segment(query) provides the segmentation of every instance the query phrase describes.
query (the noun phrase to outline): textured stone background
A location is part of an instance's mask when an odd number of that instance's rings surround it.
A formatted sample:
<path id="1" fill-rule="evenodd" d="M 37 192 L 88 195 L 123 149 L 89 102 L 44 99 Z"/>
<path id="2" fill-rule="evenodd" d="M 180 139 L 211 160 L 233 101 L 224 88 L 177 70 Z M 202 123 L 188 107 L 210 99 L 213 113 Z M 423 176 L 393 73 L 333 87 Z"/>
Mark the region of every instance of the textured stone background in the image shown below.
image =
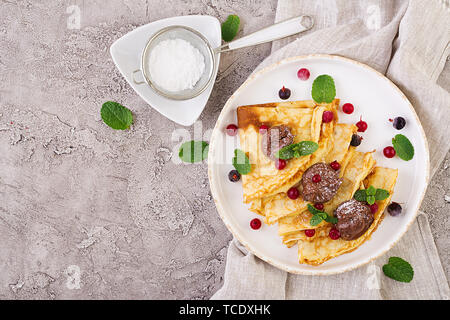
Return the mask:
<path id="1" fill-rule="evenodd" d="M 101 299 L 120 298 L 173 299 L 180 298 L 207 299 L 221 286 L 227 246 L 231 237 L 217 214 L 209 190 L 206 164 L 178 167 L 170 161 L 174 144 L 171 140 L 171 133 L 179 127 L 154 111 L 135 94 L 115 68 L 109 56 L 109 46 L 121 36 L 141 25 L 161 18 L 190 14 L 209 14 L 224 20 L 228 14 L 237 13 L 242 19 L 241 35 L 271 24 L 274 19 L 276 0 L 221 1 L 125 0 L 104 1 L 84 0 L 57 1 L 1 0 L 0 5 L 0 298 L 63 299 Z M 212 128 L 226 100 L 270 51 L 270 44 L 224 54 L 215 88 L 201 119 L 205 129 Z M 430 185 L 423 208 L 430 216 L 432 228 L 447 276 L 450 268 L 449 253 L 450 157 L 449 153 Z M 115 100 L 129 107 L 135 115 L 135 122 L 131 130 L 124 132 L 113 131 L 102 123 L 99 112 L 102 102 Z M 81 11 L 81 27 L 78 31 L 66 28 L 69 15 L 65 10 L 71 5 L 78 5 Z"/>

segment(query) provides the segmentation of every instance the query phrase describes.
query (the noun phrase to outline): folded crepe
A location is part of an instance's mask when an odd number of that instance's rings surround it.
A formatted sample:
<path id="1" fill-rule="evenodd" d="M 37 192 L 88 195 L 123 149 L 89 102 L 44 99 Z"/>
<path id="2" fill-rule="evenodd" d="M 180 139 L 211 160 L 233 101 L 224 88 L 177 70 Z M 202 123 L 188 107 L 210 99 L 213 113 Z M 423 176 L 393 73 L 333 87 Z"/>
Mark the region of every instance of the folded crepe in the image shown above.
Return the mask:
<path id="1" fill-rule="evenodd" d="M 322 148 L 320 153 L 314 153 L 308 167 L 319 162 L 323 162 L 330 163 L 337 160 L 341 166 L 340 177 L 342 177 L 354 151 L 354 147 L 350 147 L 350 143 L 353 135 L 357 130 L 356 125 L 344 124 L 336 124 L 334 128 L 334 132 L 331 139 L 322 139 L 333 143 L 331 146 Z M 258 211 L 261 214 L 265 216 L 265 222 L 268 224 L 272 224 L 276 222 L 281 218 L 291 215 L 297 214 L 303 211 L 307 210 L 307 202 L 300 197 L 294 200 L 290 199 L 285 192 L 270 197 L 266 197 L 260 200 Z M 322 136 L 327 137 L 327 135 Z"/>
<path id="2" fill-rule="evenodd" d="M 245 203 L 253 202 L 251 209 L 261 214 L 262 199 L 286 191 L 300 180 L 303 173 L 309 166 L 310 161 L 316 157 L 320 157 L 332 148 L 334 127 L 338 119 L 337 112 L 340 100 L 336 100 L 329 104 L 318 104 L 311 100 L 305 101 L 283 102 L 244 106 L 237 108 L 237 114 L 241 149 L 248 155 L 252 168 L 250 173 L 242 177 L 243 191 L 243 198 Z M 264 124 L 269 127 L 280 125 L 287 125 L 294 136 L 294 143 L 305 141 L 312 141 L 319 144 L 319 148 L 314 154 L 288 160 L 286 169 L 280 170 L 275 169 L 274 161 L 262 152 L 261 142 L 262 136 L 259 132 L 259 127 Z M 322 123 L 322 116 L 325 111 L 331 111 L 335 114 L 333 121 L 329 123 Z"/>
<path id="3" fill-rule="evenodd" d="M 372 171 L 376 163 L 371 152 L 367 153 L 356 152 L 352 146 L 348 153 L 349 161 L 344 170 L 342 177 L 343 181 L 335 196 L 328 202 L 324 203 L 324 211 L 331 215 L 332 215 L 334 211 L 341 203 L 351 199 L 356 191 L 360 188 L 364 180 Z M 278 220 L 278 231 L 279 235 L 283 236 L 283 242 L 289 246 L 300 237 L 304 236 L 304 230 L 311 229 L 317 229 L 329 223 L 324 221 L 320 224 L 316 226 L 311 226 L 310 221 L 313 215 L 306 209 L 299 214 L 287 216 Z"/>
<path id="4" fill-rule="evenodd" d="M 329 231 L 333 226 L 329 224 L 317 229 L 314 236 L 308 239 L 303 231 L 298 240 L 298 253 L 299 263 L 303 264 L 318 265 L 323 263 L 328 260 L 340 255 L 353 251 L 370 238 L 372 234 L 376 229 L 384 217 L 383 212 L 390 202 L 392 197 L 398 173 L 398 169 L 394 169 L 379 167 L 375 167 L 372 173 L 365 179 L 364 184 L 365 188 L 372 187 L 384 189 L 389 191 L 390 195 L 387 199 L 381 201 L 377 201 L 378 206 L 378 210 L 374 215 L 374 221 L 367 231 L 361 236 L 354 240 L 348 241 L 341 238 L 333 241 L 329 236 Z"/>

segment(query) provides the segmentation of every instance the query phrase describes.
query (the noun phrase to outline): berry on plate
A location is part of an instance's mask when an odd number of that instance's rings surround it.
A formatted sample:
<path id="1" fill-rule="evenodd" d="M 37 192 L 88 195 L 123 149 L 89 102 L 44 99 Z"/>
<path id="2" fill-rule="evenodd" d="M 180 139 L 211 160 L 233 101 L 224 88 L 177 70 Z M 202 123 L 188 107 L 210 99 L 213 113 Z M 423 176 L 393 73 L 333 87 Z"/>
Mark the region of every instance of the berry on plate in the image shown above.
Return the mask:
<path id="1" fill-rule="evenodd" d="M 261 225 L 261 221 L 258 219 L 256 218 L 252 220 L 251 219 L 250 226 L 253 230 L 257 230 L 260 229 Z"/>
<path id="2" fill-rule="evenodd" d="M 354 108 L 353 104 L 349 103 L 345 103 L 342 107 L 342 111 L 347 114 L 352 114 L 354 110 Z"/>
<path id="3" fill-rule="evenodd" d="M 297 75 L 299 79 L 305 81 L 309 79 L 310 75 L 310 74 L 309 70 L 305 68 L 302 68 L 298 70 Z"/>
<path id="4" fill-rule="evenodd" d="M 283 85 L 282 89 L 279 90 L 279 97 L 283 100 L 289 99 L 289 98 L 291 95 L 291 90 L 287 88 L 286 89 Z"/>

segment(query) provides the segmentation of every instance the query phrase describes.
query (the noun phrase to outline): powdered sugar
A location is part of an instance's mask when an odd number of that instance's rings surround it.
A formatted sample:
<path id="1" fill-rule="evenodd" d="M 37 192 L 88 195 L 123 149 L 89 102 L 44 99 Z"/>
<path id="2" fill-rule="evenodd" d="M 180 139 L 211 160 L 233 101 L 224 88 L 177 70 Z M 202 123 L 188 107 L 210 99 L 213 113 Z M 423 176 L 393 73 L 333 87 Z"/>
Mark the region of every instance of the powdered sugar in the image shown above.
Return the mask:
<path id="1" fill-rule="evenodd" d="M 182 39 L 169 39 L 160 42 L 152 50 L 149 56 L 149 71 L 152 79 L 156 85 L 170 92 L 178 92 L 187 89 L 193 89 L 201 77 L 205 69 L 205 61 L 204 57 L 200 51 L 187 41 Z"/>

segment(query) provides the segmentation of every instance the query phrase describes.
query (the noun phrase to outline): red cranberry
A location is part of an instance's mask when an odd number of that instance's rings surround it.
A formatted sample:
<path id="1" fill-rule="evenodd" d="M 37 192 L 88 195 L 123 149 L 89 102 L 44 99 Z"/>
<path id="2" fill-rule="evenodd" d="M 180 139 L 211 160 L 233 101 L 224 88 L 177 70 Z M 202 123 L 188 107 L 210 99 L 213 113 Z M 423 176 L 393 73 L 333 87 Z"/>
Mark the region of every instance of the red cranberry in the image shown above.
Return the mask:
<path id="1" fill-rule="evenodd" d="M 250 225 L 253 230 L 257 230 L 260 229 L 261 225 L 261 221 L 259 219 L 255 218 L 256 219 L 251 220 Z"/>
<path id="2" fill-rule="evenodd" d="M 282 170 L 286 167 L 287 163 L 286 160 L 281 159 L 277 159 L 275 162 L 275 166 L 278 170 Z"/>
<path id="3" fill-rule="evenodd" d="M 259 128 L 260 135 L 261 134 L 265 134 L 267 131 L 268 130 L 268 126 L 266 125 L 261 125 Z"/>
<path id="4" fill-rule="evenodd" d="M 340 238 L 340 234 L 338 230 L 336 228 L 332 228 L 329 233 L 329 237 L 333 240 L 336 240 Z"/>
<path id="5" fill-rule="evenodd" d="M 345 103 L 342 107 L 343 112 L 347 114 L 352 114 L 354 110 L 354 106 L 350 103 Z"/>
<path id="6" fill-rule="evenodd" d="M 396 155 L 396 151 L 395 150 L 392 146 L 389 146 L 385 148 L 384 147 L 383 152 L 384 156 L 388 158 L 392 158 Z"/>
<path id="7" fill-rule="evenodd" d="M 310 75 L 310 74 L 309 70 L 305 68 L 301 68 L 300 70 L 299 68 L 297 75 L 300 80 L 304 80 L 305 81 L 309 79 Z"/>
<path id="8" fill-rule="evenodd" d="M 319 183 L 321 180 L 321 176 L 318 174 L 317 174 L 312 177 L 312 181 L 315 183 Z"/>
<path id="9" fill-rule="evenodd" d="M 324 209 L 324 205 L 321 203 L 318 203 L 314 204 L 314 207 L 318 210 L 322 211 Z"/>
<path id="10" fill-rule="evenodd" d="M 378 211 L 378 206 L 375 202 L 374 204 L 370 205 L 370 209 L 373 215 L 374 214 Z"/>
<path id="11" fill-rule="evenodd" d="M 358 132 L 365 132 L 367 130 L 368 126 L 366 122 L 362 120 L 362 117 L 359 122 L 356 123 L 356 125 L 358 128 Z"/>
<path id="12" fill-rule="evenodd" d="M 322 122 L 324 123 L 328 123 L 332 121 L 334 117 L 334 115 L 332 111 L 326 111 L 323 113 Z"/>
<path id="13" fill-rule="evenodd" d="M 340 162 L 334 161 L 330 164 L 330 165 L 333 170 L 338 171 L 341 167 L 342 166 L 338 163 Z"/>
<path id="14" fill-rule="evenodd" d="M 308 237 L 313 237 L 315 234 L 315 230 L 313 229 L 307 229 L 309 230 L 305 230 L 305 235 Z"/>
<path id="15" fill-rule="evenodd" d="M 287 192 L 287 195 L 290 199 L 295 200 L 298 198 L 300 193 L 299 192 L 297 188 L 295 187 L 290 188 Z"/>
<path id="16" fill-rule="evenodd" d="M 234 136 L 236 135 L 238 131 L 238 127 L 234 124 L 231 124 L 226 127 L 226 131 L 229 136 Z"/>

